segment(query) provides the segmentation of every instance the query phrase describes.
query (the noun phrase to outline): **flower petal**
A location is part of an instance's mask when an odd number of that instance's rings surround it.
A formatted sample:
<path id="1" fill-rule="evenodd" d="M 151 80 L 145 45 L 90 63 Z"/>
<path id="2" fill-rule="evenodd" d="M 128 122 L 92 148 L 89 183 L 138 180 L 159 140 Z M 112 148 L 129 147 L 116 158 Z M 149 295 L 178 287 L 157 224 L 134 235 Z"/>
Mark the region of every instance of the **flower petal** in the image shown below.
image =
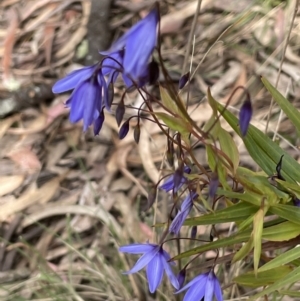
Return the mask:
<path id="1" fill-rule="evenodd" d="M 169 228 L 169 232 L 178 235 L 183 224 L 186 218 L 191 210 L 192 206 L 189 210 L 179 211 L 173 220 Z"/>
<path id="2" fill-rule="evenodd" d="M 85 103 L 84 98 L 85 100 L 85 96 L 86 90 L 89 84 L 86 80 L 80 84 L 80 85 L 76 87 L 71 96 L 67 104 L 70 108 L 70 113 L 69 118 L 72 123 L 76 123 L 77 122 L 83 118 Z"/>
<path id="3" fill-rule="evenodd" d="M 148 64 L 149 60 L 157 41 L 157 26 L 158 18 L 156 9 L 154 9 L 141 21 L 134 26 L 127 34 L 124 61 L 124 67 L 125 73 L 130 74 L 134 80 L 138 80 L 142 75 L 145 69 Z"/>
<path id="4" fill-rule="evenodd" d="M 149 252 L 153 250 L 153 249 L 158 246 L 154 244 L 129 244 L 131 245 L 121 246 L 119 249 L 120 252 L 123 252 L 133 254 L 140 254 Z"/>
<path id="5" fill-rule="evenodd" d="M 213 299 L 214 289 L 214 285 L 215 279 L 210 276 L 209 276 L 206 282 L 205 290 L 205 294 L 204 301 L 212 301 Z"/>
<path id="6" fill-rule="evenodd" d="M 217 278 L 216 278 L 214 282 L 214 290 L 215 296 L 217 300 L 218 301 L 223 301 L 223 296 L 220 284 Z"/>
<path id="7" fill-rule="evenodd" d="M 163 256 L 161 260 L 163 264 L 163 267 L 167 275 L 167 276 L 174 288 L 179 289 L 179 284 L 178 279 L 174 274 L 169 263 L 166 260 L 164 256 Z"/>
<path id="8" fill-rule="evenodd" d="M 163 274 L 163 266 L 160 253 L 157 253 L 149 263 L 146 270 L 148 282 L 149 284 L 149 291 L 152 293 L 154 293 L 160 284 L 162 280 Z"/>
<path id="9" fill-rule="evenodd" d="M 198 301 L 202 300 L 203 297 L 205 297 L 205 285 L 200 284 L 202 283 L 192 285 L 185 295 L 183 301 Z M 212 301 L 211 299 L 210 301 Z"/>
<path id="10" fill-rule="evenodd" d="M 95 82 L 91 82 L 95 80 L 91 79 L 88 86 L 87 87 L 85 97 L 86 101 L 85 102 L 85 107 L 83 116 L 84 126 L 83 130 L 86 131 L 87 129 L 99 115 L 99 111 L 98 108 L 101 107 L 101 101 L 102 101 L 101 97 L 102 91 L 102 87 L 98 85 L 97 86 L 97 81 Z M 97 113 L 96 115 L 94 114 Z"/>
<path id="11" fill-rule="evenodd" d="M 199 286 L 199 290 L 202 285 L 205 289 L 206 282 L 208 275 L 209 274 L 202 274 L 196 277 L 192 280 L 179 290 L 175 293 L 177 294 L 183 291 L 184 291 L 189 288 L 195 284 L 198 284 Z"/>
<path id="12" fill-rule="evenodd" d="M 86 67 L 76 70 L 72 72 L 65 77 L 61 79 L 55 83 L 52 89 L 53 93 L 57 94 L 69 91 L 75 88 L 78 84 L 92 76 L 93 73 L 95 68 L 95 65 L 87 67 Z"/>
<path id="13" fill-rule="evenodd" d="M 146 253 L 140 258 L 139 259 L 130 271 L 123 273 L 126 274 L 130 274 L 138 272 L 140 270 L 151 262 L 158 252 L 159 250 L 159 246 L 156 246 L 158 247 L 152 249 L 151 251 Z"/>

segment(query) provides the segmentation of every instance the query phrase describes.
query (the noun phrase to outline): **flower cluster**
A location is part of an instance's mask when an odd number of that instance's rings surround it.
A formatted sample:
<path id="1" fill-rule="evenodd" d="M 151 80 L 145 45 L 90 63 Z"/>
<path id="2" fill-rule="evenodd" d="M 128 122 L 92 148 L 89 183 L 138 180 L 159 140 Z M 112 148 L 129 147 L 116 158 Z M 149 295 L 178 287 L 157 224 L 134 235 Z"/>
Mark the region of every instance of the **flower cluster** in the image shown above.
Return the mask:
<path id="1" fill-rule="evenodd" d="M 120 247 L 119 250 L 126 253 L 133 254 L 143 254 L 130 271 L 124 273 L 129 274 L 136 273 L 146 266 L 146 271 L 150 293 L 154 293 L 157 289 L 162 281 L 164 270 L 173 287 L 177 290 L 176 294 L 180 293 L 188 289 L 183 301 L 199 301 L 203 298 L 208 301 L 212 301 L 215 294 L 217 301 L 223 301 L 222 291 L 218 280 L 212 269 L 209 273 L 199 275 L 180 289 L 185 279 L 185 271 L 179 273 L 177 277 L 174 274 L 171 268 L 170 259 L 170 255 L 159 245 L 146 243 L 148 244 L 133 244 Z"/>
<path id="2" fill-rule="evenodd" d="M 122 78 L 127 89 L 134 87 L 139 89 L 149 83 L 154 83 L 158 77 L 158 64 L 151 58 L 156 45 L 159 16 L 157 6 L 142 20 L 135 25 L 113 44 L 108 51 L 99 52 L 104 57 L 97 64 L 74 71 L 56 83 L 53 88 L 54 93 L 72 92 L 65 105 L 70 108 L 70 121 L 74 123 L 83 120 L 83 130 L 85 131 L 92 125 L 96 136 L 100 131 L 104 121 L 104 110 L 110 111 L 113 104 L 113 94 L 114 84 L 118 76 Z M 164 247 L 168 242 L 165 238 L 171 233 L 178 236 L 181 228 L 191 211 L 198 196 L 194 184 L 188 179 L 192 169 L 182 159 L 181 152 L 179 152 L 178 161 L 180 162 L 178 168 L 164 182 L 159 188 L 167 192 L 172 192 L 172 195 L 180 205 L 172 222 L 167 226 L 159 244 L 147 243 L 136 243 L 119 247 L 120 252 L 141 255 L 135 264 L 126 274 L 137 273 L 145 267 L 149 290 L 152 294 L 159 288 L 165 274 L 175 290 L 177 294 L 187 290 L 183 301 L 199 301 L 203 299 L 207 301 L 212 301 L 215 294 L 217 301 L 222 301 L 222 291 L 218 280 L 213 271 L 198 276 L 184 286 L 187 269 L 187 265 L 176 275 L 173 269 L 175 264 Z M 246 134 L 251 117 L 249 106 L 247 102 L 241 110 L 240 119 L 240 126 L 242 134 Z M 125 111 L 123 98 L 116 107 L 116 120 L 120 127 Z M 209 197 L 213 200 L 219 184 L 217 176 L 211 178 L 209 189 Z M 125 138 L 129 130 L 129 119 L 119 128 L 119 139 Z M 190 76 L 188 72 L 181 79 L 179 83 L 179 89 L 183 89 L 190 80 Z M 134 138 L 138 143 L 140 131 L 139 122 L 135 129 Z M 149 194 L 150 206 L 156 198 L 157 186 L 155 186 L 155 193 Z M 192 240 L 196 237 L 197 226 L 193 226 L 192 231 Z M 170 155 L 174 160 L 174 148 L 170 147 Z"/>
<path id="3" fill-rule="evenodd" d="M 57 82 L 53 87 L 53 92 L 58 94 L 73 90 L 71 95 L 65 105 L 70 108 L 70 121 L 74 123 L 82 119 L 84 132 L 93 124 L 94 128 L 94 134 L 97 135 L 101 129 L 104 119 L 104 108 L 110 111 L 112 99 L 112 85 L 121 73 L 125 84 L 128 87 L 134 86 L 141 87 L 147 83 L 152 76 L 149 68 L 152 64 L 150 59 L 156 45 L 157 37 L 158 11 L 155 7 L 146 17 L 135 25 L 113 44 L 109 50 L 100 53 L 105 56 L 103 60 L 95 65 L 76 70 Z"/>

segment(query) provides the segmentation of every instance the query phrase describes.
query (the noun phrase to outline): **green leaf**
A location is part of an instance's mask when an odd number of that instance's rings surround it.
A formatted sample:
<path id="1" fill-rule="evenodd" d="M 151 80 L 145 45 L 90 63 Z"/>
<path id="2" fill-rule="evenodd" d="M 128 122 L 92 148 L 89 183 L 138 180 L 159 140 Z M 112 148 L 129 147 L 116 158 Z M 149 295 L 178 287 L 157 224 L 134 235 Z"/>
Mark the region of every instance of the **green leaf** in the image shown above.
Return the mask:
<path id="1" fill-rule="evenodd" d="M 259 287 L 269 285 L 279 280 L 284 276 L 288 274 L 292 270 L 291 268 L 286 266 L 282 266 L 282 267 L 273 268 L 273 269 L 266 271 L 258 271 L 257 276 L 253 271 L 239 276 L 233 279 L 234 282 L 242 286 L 253 287 Z"/>
<path id="2" fill-rule="evenodd" d="M 271 94 L 274 99 L 289 119 L 295 127 L 299 137 L 300 129 L 300 112 L 273 86 L 270 83 L 267 79 L 262 77 L 261 79 L 264 85 L 268 90 Z"/>
<path id="3" fill-rule="evenodd" d="M 193 255 L 197 254 L 211 250 L 230 246 L 235 244 L 244 242 L 248 240 L 250 236 L 250 231 L 246 231 L 242 233 L 239 233 L 230 237 L 220 239 L 206 244 L 201 246 L 196 247 L 180 254 L 171 259 L 176 260 L 192 256 Z"/>
<path id="4" fill-rule="evenodd" d="M 222 189 L 218 189 L 217 192 L 218 195 L 221 195 L 229 198 L 234 199 L 242 200 L 255 206 L 260 207 L 262 199 L 262 195 L 259 195 L 252 192 L 246 191 L 244 193 L 240 193 L 231 191 L 227 191 Z"/>
<path id="5" fill-rule="evenodd" d="M 300 229 L 299 224 L 298 224 L 288 221 L 264 229 L 263 234 L 263 238 L 270 241 L 287 241 L 296 237 L 300 234 Z"/>
<path id="6" fill-rule="evenodd" d="M 287 251 L 279 255 L 275 258 L 267 263 L 261 267 L 260 267 L 258 271 L 260 272 L 276 268 L 280 266 L 282 266 L 295 260 L 299 258 L 300 256 L 300 247 L 294 247 L 296 248 Z"/>
<path id="7" fill-rule="evenodd" d="M 155 114 L 157 117 L 157 118 L 162 120 L 169 128 L 175 131 L 177 131 L 183 134 L 189 133 L 189 128 L 190 128 L 189 124 L 179 117 L 175 117 L 162 112 L 155 112 Z"/>
<path id="8" fill-rule="evenodd" d="M 175 102 L 171 97 L 166 89 L 161 86 L 160 87 L 160 94 L 163 105 L 171 112 L 175 115 L 178 114 L 178 107 Z"/>
<path id="9" fill-rule="evenodd" d="M 260 259 L 261 253 L 262 234 L 263 230 L 263 224 L 265 212 L 264 213 L 264 208 L 260 208 L 256 214 L 255 214 L 253 222 L 253 235 L 254 259 L 254 271 L 256 275 L 257 273 L 258 267 Z"/>
<path id="10" fill-rule="evenodd" d="M 270 207 L 269 211 L 274 214 L 279 216 L 298 225 L 300 225 L 300 208 L 295 206 L 279 204 L 273 205 L 275 206 Z"/>
<path id="11" fill-rule="evenodd" d="M 281 277 L 276 281 L 272 284 L 266 288 L 261 292 L 255 295 L 249 299 L 247 300 L 255 300 L 260 297 L 271 293 L 278 290 L 283 287 L 286 286 L 290 285 L 300 280 L 300 267 L 298 267 L 291 272 L 285 275 L 280 275 Z"/>
<path id="12" fill-rule="evenodd" d="M 279 294 L 285 296 L 287 295 L 291 297 L 300 297 L 300 292 L 298 291 L 297 291 L 282 290 L 278 291 Z"/>
<path id="13" fill-rule="evenodd" d="M 217 211 L 215 212 L 187 219 L 184 224 L 185 225 L 193 226 L 196 225 L 204 225 L 217 224 L 231 222 L 240 221 L 244 220 L 257 211 L 257 207 L 250 204 L 243 202 L 234 205 Z"/>
<path id="14" fill-rule="evenodd" d="M 218 178 L 219 182 L 222 184 L 223 188 L 227 190 L 231 190 L 231 188 L 229 185 L 227 181 L 227 175 L 226 170 L 223 164 L 220 163 L 220 159 L 217 158 L 218 154 L 216 153 L 211 145 L 206 145 L 207 159 L 209 166 L 213 171 L 217 170 Z"/>
<path id="15" fill-rule="evenodd" d="M 222 128 L 221 128 L 218 134 L 218 136 L 220 144 L 221 149 L 229 158 L 230 159 L 233 166 L 232 174 L 235 175 L 237 169 L 239 165 L 239 152 L 237 148 L 236 144 L 230 134 Z"/>
<path id="16" fill-rule="evenodd" d="M 234 263 L 238 261 L 243 259 L 244 258 L 250 253 L 253 248 L 254 244 L 253 243 L 253 237 L 250 237 L 249 241 L 244 244 L 240 249 L 234 256 L 232 260 L 232 263 Z"/>
<path id="17" fill-rule="evenodd" d="M 283 150 L 274 142 L 263 133 L 254 126 L 250 125 L 246 136 L 244 140 L 245 145 L 249 153 L 256 163 L 264 170 L 267 175 L 271 175 L 274 174 L 276 167 L 281 156 L 284 155 L 283 163 L 282 168 L 282 174 L 288 182 L 300 182 L 300 167 L 299 163 Z M 218 103 L 218 108 L 219 112 L 223 112 L 223 115 L 225 119 L 230 125 L 236 133 L 240 135 L 238 124 L 238 120 L 232 113 L 227 110 L 223 111 L 225 107 Z"/>

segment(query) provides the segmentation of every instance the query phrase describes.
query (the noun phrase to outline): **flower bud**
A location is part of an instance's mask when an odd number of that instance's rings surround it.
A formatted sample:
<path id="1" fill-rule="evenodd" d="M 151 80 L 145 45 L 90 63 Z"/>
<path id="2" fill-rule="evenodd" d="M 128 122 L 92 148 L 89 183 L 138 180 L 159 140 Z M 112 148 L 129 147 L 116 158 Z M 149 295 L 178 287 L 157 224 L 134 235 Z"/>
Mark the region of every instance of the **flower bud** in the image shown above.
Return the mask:
<path id="1" fill-rule="evenodd" d="M 197 226 L 193 226 L 191 230 L 191 239 L 195 239 L 197 234 Z"/>
<path id="2" fill-rule="evenodd" d="M 179 282 L 179 288 L 183 288 L 182 287 L 185 281 L 186 275 L 186 270 L 184 269 L 182 270 L 181 270 L 177 276 L 178 284 Z"/>
<path id="3" fill-rule="evenodd" d="M 247 134 L 247 132 L 250 122 L 252 115 L 252 105 L 250 99 L 248 98 L 243 104 L 240 110 L 239 116 L 239 120 L 240 130 L 243 137 Z"/>
<path id="4" fill-rule="evenodd" d="M 158 63 L 154 60 L 153 60 L 149 63 L 148 67 L 149 75 L 149 83 L 150 85 L 154 85 L 158 79 L 159 77 L 159 68 Z"/>
<path id="5" fill-rule="evenodd" d="M 184 87 L 189 80 L 190 76 L 190 72 L 188 72 L 185 74 L 180 78 L 178 88 L 181 89 Z"/>
<path id="6" fill-rule="evenodd" d="M 137 124 L 134 129 L 134 139 L 137 144 L 139 143 L 140 137 L 140 128 L 139 124 Z"/>
<path id="7" fill-rule="evenodd" d="M 103 123 L 105 119 L 105 117 L 103 109 L 102 109 L 99 116 L 98 117 L 94 122 L 94 134 L 95 136 L 98 135 L 102 127 Z"/>
<path id="8" fill-rule="evenodd" d="M 110 108 L 111 106 L 113 101 L 114 95 L 114 86 L 112 82 L 108 84 L 107 89 L 107 96 L 108 100 L 107 101 L 109 105 Z"/>
<path id="9" fill-rule="evenodd" d="M 149 191 L 148 193 L 147 206 L 147 207 L 145 211 L 149 210 L 153 205 L 156 199 L 157 191 L 156 187 L 152 187 Z"/>
<path id="10" fill-rule="evenodd" d="M 123 100 L 121 100 L 117 106 L 116 110 L 116 114 L 115 115 L 118 126 L 120 126 L 121 123 L 123 119 L 125 112 L 125 106 Z"/>
<path id="11" fill-rule="evenodd" d="M 119 139 L 121 139 L 121 140 L 125 138 L 129 131 L 129 120 L 128 120 L 124 122 L 119 131 Z"/>

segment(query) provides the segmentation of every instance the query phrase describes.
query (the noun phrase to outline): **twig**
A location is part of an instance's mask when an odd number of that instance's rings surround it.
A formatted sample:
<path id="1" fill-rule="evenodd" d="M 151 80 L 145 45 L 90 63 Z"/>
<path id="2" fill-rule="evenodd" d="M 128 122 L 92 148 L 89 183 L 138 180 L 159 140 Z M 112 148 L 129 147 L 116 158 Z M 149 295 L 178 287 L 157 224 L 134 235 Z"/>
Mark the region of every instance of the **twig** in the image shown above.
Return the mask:
<path id="1" fill-rule="evenodd" d="M 182 69 L 182 73 L 181 75 L 182 77 L 185 73 L 185 71 L 188 61 L 190 52 L 192 45 L 194 35 L 197 22 L 198 17 L 201 7 L 202 0 L 198 0 L 198 2 L 192 25 L 189 36 L 185 54 L 184 61 Z"/>

